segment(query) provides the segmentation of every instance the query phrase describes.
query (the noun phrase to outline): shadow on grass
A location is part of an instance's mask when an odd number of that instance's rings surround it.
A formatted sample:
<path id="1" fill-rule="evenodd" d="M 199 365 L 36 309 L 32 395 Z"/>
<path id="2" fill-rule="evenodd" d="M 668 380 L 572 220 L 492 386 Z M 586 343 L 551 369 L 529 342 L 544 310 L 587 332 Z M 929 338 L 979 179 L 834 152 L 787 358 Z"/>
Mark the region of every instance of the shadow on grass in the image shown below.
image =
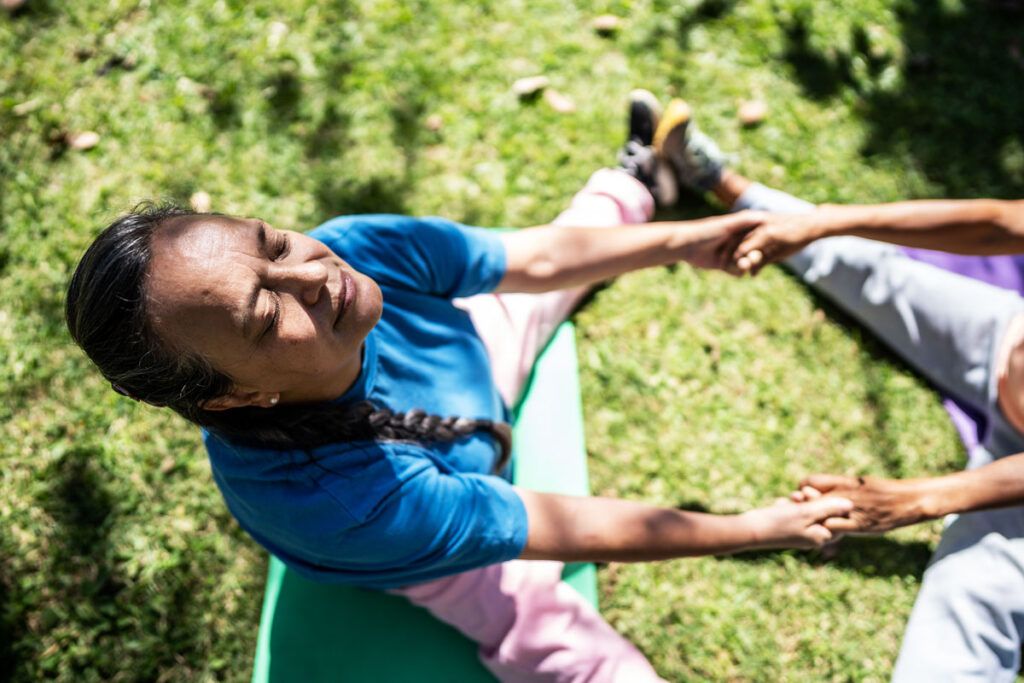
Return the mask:
<path id="1" fill-rule="evenodd" d="M 803 552 L 788 550 L 747 552 L 726 557 L 737 561 L 757 563 L 776 560 L 786 553 L 814 566 L 828 565 L 854 571 L 865 576 L 876 577 L 894 577 L 913 578 L 920 581 L 933 551 L 930 544 L 918 541 L 902 542 L 883 537 L 846 537 L 841 540 L 834 556 L 827 558 L 821 552 Z"/>
<path id="2" fill-rule="evenodd" d="M 822 310 L 828 318 L 856 340 L 859 348 L 866 352 L 861 358 L 861 370 L 866 388 L 866 406 L 870 411 L 872 426 L 872 453 L 877 462 L 881 463 L 884 472 L 876 473 L 891 478 L 902 478 L 908 476 L 904 462 L 899 453 L 900 425 L 892 423 L 893 414 L 886 384 L 886 376 L 894 369 L 920 377 L 920 373 L 868 331 L 852 316 L 833 302 L 810 287 L 797 276 L 783 268 L 784 273 L 807 292 L 816 307 Z M 960 444 L 960 455 L 966 461 L 966 454 Z"/>
<path id="3" fill-rule="evenodd" d="M 811 46 L 808 9 L 783 27 L 787 43 L 783 57 L 808 96 L 814 99 L 827 99 L 847 89 L 855 92 L 862 117 L 871 127 L 861 153 L 865 156 L 884 155 L 911 156 L 916 166 L 949 197 L 989 196 L 1015 198 L 1024 194 L 1024 69 L 1024 10 L 1019 2 L 965 3 L 961 10 L 951 9 L 936 0 L 905 0 L 897 10 L 906 55 L 900 60 L 872 52 L 865 27 L 853 27 L 849 50 L 817 50 Z M 897 89 L 879 87 L 872 82 L 890 64 L 898 70 Z M 864 65 L 863 74 L 855 73 L 854 62 Z"/>
<path id="4" fill-rule="evenodd" d="M 0 559 L 0 680 L 9 681 L 13 679 L 19 662 L 18 646 L 27 633 L 24 611 L 25 600 L 16 592 L 16 584 L 5 562 Z M 5 540 L 0 547 L 15 548 L 14 544 Z"/>

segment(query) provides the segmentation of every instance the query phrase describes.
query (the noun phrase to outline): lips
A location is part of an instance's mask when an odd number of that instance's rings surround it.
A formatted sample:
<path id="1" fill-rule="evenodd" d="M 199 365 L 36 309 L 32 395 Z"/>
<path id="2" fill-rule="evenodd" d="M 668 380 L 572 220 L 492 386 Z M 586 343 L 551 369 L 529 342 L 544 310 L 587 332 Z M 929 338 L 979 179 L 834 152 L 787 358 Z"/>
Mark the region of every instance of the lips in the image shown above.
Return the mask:
<path id="1" fill-rule="evenodd" d="M 347 272 L 341 271 L 341 291 L 339 295 L 338 312 L 332 326 L 336 327 L 350 307 L 355 297 L 356 291 L 356 285 L 354 279 Z"/>

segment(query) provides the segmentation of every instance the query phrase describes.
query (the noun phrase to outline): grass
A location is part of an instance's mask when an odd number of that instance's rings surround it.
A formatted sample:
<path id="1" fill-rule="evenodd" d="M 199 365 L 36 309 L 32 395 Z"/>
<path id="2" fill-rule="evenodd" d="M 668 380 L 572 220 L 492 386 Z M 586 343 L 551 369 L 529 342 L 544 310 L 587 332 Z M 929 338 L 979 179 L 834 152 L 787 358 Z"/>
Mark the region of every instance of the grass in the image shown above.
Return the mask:
<path id="1" fill-rule="evenodd" d="M 215 488 L 195 429 L 168 415 L 133 403 L 111 392 L 70 342 L 60 319 L 64 285 L 80 253 L 103 224 L 139 199 L 210 193 L 215 210 L 263 217 L 277 225 L 306 228 L 340 212 L 383 211 L 442 215 L 473 224 L 520 227 L 549 221 L 595 168 L 611 163 L 622 135 L 624 96 L 634 86 L 693 100 L 705 129 L 736 151 L 740 170 L 812 201 L 867 202 L 934 196 L 1020 196 L 1024 187 L 1024 101 L 1018 39 L 1022 19 L 1011 4 L 892 0 L 823 4 L 808 0 L 528 2 L 242 1 L 188 2 L 29 0 L 25 10 L 0 18 L 0 533 L 0 678 L 16 681 L 245 680 L 249 675 L 265 568 L 265 554 L 234 525 Z M 954 470 L 962 463 L 962 451 L 935 395 L 869 339 L 777 269 L 744 282 L 682 268 L 633 273 L 598 293 L 577 318 L 594 492 L 729 513 L 765 503 L 809 472 L 819 470 L 910 476 Z M 885 680 L 939 526 L 931 523 L 873 540 L 850 541 L 834 562 L 792 552 L 603 568 L 603 610 L 669 680 Z M 542 101 L 523 104 L 509 91 L 513 79 L 539 73 L 578 104 L 575 114 L 556 114 Z M 734 107 L 749 96 L 766 99 L 771 116 L 758 128 L 740 129 Z M 619 35 L 604 39 L 589 29 L 592 17 L 607 11 L 625 20 Z M 65 146 L 66 133 L 97 130 L 100 144 L 85 153 Z M 677 215 L 696 216 L 718 210 L 692 197 Z"/>

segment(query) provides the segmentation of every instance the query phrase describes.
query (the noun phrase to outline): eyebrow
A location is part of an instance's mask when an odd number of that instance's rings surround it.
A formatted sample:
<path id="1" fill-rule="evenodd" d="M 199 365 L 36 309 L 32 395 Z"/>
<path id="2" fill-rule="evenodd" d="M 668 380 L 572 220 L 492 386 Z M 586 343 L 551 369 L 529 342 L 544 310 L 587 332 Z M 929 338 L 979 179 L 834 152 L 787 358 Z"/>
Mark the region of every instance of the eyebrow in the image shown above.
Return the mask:
<path id="1" fill-rule="evenodd" d="M 247 339 L 254 343 L 258 340 L 252 337 L 254 331 L 250 329 L 255 319 L 255 312 L 262 286 L 258 283 L 251 293 L 243 310 L 242 325 L 243 336 Z M 257 231 L 257 242 L 259 252 L 266 254 L 267 236 L 266 224 L 260 220 Z"/>

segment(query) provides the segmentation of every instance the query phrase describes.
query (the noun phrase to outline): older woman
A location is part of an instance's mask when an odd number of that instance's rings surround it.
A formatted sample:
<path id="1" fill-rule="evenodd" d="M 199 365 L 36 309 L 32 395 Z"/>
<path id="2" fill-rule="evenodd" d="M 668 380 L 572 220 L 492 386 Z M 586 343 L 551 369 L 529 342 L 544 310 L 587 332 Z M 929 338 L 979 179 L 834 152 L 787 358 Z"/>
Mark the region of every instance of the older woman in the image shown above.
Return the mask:
<path id="1" fill-rule="evenodd" d="M 832 536 L 819 521 L 846 512 L 850 502 L 839 498 L 761 509 L 734 516 L 705 515 L 614 499 L 565 497 L 518 489 L 504 478 L 510 447 L 507 416 L 537 351 L 593 284 L 634 269 L 682 261 L 702 268 L 723 264 L 752 222 L 744 216 L 650 224 L 655 195 L 672 194 L 649 146 L 658 118 L 650 93 L 635 93 L 631 106 L 631 132 L 618 169 L 599 170 L 554 224 L 502 234 L 440 220 L 377 215 L 335 218 L 307 234 L 275 228 L 262 220 L 157 208 L 139 210 L 114 221 L 87 250 L 69 286 L 66 317 L 73 336 L 117 391 L 155 406 L 169 407 L 202 428 L 216 481 L 236 519 L 255 539 L 296 571 L 316 579 L 400 592 L 480 642 L 485 663 L 503 680 L 630 681 L 658 680 L 647 661 L 571 591 L 557 585 L 562 561 L 643 561 L 764 547 L 820 545 Z"/>

